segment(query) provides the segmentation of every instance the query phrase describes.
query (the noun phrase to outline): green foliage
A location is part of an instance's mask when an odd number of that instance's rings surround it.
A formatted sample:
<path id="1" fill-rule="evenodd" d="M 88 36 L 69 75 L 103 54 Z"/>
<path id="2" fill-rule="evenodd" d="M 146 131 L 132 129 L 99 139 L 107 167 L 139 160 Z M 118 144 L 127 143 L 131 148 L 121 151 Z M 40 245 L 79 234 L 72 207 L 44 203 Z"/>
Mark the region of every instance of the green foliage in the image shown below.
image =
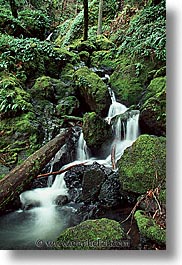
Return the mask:
<path id="1" fill-rule="evenodd" d="M 165 7 L 165 2 L 166 1 L 162 0 L 160 4 L 155 6 L 148 6 L 141 10 L 134 16 L 130 22 L 129 28 L 125 33 L 122 38 L 122 43 L 119 49 L 119 54 L 125 52 L 126 52 L 132 55 L 151 58 L 153 60 L 155 59 L 165 61 L 166 57 L 166 52 L 165 48 L 166 42 L 166 30 Z"/>
<path id="2" fill-rule="evenodd" d="M 46 41 L 41 41 L 35 38 L 31 38 L 21 39 L 6 35 L 2 34 L 0 37 L 0 71 L 9 71 L 11 72 L 21 79 L 23 78 L 24 80 L 28 77 L 34 76 L 34 78 L 43 74 L 51 72 L 51 75 L 54 75 L 54 71 L 59 73 L 59 67 L 64 66 L 63 61 L 71 57 L 70 56 L 69 52 L 62 51 L 57 49 L 50 43 Z"/>
<path id="3" fill-rule="evenodd" d="M 16 78 L 12 76 L 4 76 L 0 78 L 0 108 L 1 118 L 4 117 L 17 115 L 19 113 L 25 112 L 31 110 L 32 106 L 30 102 L 30 98 L 29 94 L 24 91 Z"/>
<path id="4" fill-rule="evenodd" d="M 37 10 L 27 9 L 20 12 L 19 13 L 18 19 L 23 27 L 27 29 L 33 37 L 36 37 L 41 39 L 45 39 L 45 34 L 47 30 L 49 30 L 51 23 L 51 19 L 45 14 L 40 10 Z"/>

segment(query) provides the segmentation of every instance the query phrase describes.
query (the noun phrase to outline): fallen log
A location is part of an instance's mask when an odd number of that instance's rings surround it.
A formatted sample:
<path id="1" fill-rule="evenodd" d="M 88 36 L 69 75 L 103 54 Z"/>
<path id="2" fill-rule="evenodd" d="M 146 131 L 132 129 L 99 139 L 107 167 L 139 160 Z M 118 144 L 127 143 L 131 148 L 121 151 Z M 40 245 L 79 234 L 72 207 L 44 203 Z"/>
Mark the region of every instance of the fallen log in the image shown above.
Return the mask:
<path id="1" fill-rule="evenodd" d="M 0 182 L 0 213 L 4 212 L 13 200 L 22 192 L 23 192 L 30 183 L 41 171 L 50 160 L 68 140 L 71 134 L 71 130 L 65 129 L 58 135 L 26 159 L 22 164 L 17 166 L 6 175 Z"/>

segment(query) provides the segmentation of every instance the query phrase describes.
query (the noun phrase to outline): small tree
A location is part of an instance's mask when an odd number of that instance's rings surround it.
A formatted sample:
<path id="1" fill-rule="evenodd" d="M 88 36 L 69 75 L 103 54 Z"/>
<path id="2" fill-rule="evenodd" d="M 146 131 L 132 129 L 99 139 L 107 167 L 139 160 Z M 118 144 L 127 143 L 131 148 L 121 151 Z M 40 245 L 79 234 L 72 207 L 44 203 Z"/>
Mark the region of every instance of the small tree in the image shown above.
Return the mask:
<path id="1" fill-rule="evenodd" d="M 12 14 L 15 18 L 18 18 L 18 14 L 17 7 L 15 1 L 16 0 L 9 0 Z"/>
<path id="2" fill-rule="evenodd" d="M 88 39 L 88 0 L 83 0 L 84 10 L 84 41 Z"/>
<path id="3" fill-rule="evenodd" d="M 99 5 L 99 9 L 98 20 L 98 24 L 97 35 L 103 34 L 102 33 L 102 23 L 103 9 L 103 0 L 100 0 Z"/>

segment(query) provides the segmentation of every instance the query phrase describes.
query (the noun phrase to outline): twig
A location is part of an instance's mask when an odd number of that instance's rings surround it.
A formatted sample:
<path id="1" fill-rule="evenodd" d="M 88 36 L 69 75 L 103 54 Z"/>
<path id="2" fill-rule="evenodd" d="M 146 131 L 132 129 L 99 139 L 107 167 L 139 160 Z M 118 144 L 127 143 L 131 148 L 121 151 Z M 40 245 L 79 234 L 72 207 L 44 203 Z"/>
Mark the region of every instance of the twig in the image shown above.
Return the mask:
<path id="1" fill-rule="evenodd" d="M 133 208 L 130 213 L 127 217 L 127 218 L 122 221 L 121 224 L 127 221 L 134 213 L 137 207 L 145 197 L 145 195 L 141 196 L 141 197 L 139 201 L 137 201 L 137 202 Z"/>
<path id="2" fill-rule="evenodd" d="M 43 174 L 38 175 L 36 178 L 45 177 L 47 177 L 51 175 L 55 175 L 63 173 L 67 171 L 76 166 L 81 165 L 83 165 L 87 162 L 83 162 L 83 163 L 72 165 L 64 169 L 58 171 L 45 173 Z"/>
<path id="3" fill-rule="evenodd" d="M 112 169 L 115 170 L 116 169 L 115 156 L 116 148 L 116 144 L 114 144 L 111 151 L 111 155 Z"/>

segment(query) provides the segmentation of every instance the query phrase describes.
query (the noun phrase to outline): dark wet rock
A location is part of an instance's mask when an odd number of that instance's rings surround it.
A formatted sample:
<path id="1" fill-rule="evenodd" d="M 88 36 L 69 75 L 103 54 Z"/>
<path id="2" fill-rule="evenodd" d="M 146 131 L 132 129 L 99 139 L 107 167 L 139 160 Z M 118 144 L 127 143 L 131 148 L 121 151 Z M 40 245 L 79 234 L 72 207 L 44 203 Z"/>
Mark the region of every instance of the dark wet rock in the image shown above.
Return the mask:
<path id="1" fill-rule="evenodd" d="M 69 190 L 69 197 L 71 201 L 77 201 L 81 193 L 82 185 L 81 185 L 84 172 L 85 169 L 83 165 L 79 165 L 74 167 L 65 173 L 64 178 L 66 185 Z"/>
<path id="2" fill-rule="evenodd" d="M 95 201 L 97 198 L 99 194 L 101 187 L 106 177 L 106 176 L 100 167 L 95 163 L 94 163 L 91 168 L 88 169 L 84 172 L 82 184 L 82 189 L 83 187 L 81 199 L 84 201 L 88 202 Z"/>
<path id="3" fill-rule="evenodd" d="M 57 205 L 61 205 L 61 206 L 66 204 L 67 202 L 68 204 L 68 197 L 65 195 L 59 195 L 55 200 L 55 204 Z"/>
<path id="4" fill-rule="evenodd" d="M 104 208 L 109 208 L 118 206 L 122 200 L 120 192 L 120 183 L 118 179 L 118 175 L 108 168 L 95 162 L 91 165 L 80 165 L 76 166 L 67 172 L 64 177 L 65 182 L 68 189 L 69 195 L 70 200 L 76 202 L 82 202 L 85 204 L 79 210 L 80 213 L 84 214 L 85 218 L 93 216 L 97 213 Z"/>
<path id="5" fill-rule="evenodd" d="M 106 181 L 102 184 L 98 198 L 100 202 L 101 205 L 106 208 L 113 207 L 117 206 L 120 202 L 121 201 L 120 188 L 120 183 L 118 179 L 118 174 L 114 173 L 106 179 Z"/>
<path id="6" fill-rule="evenodd" d="M 40 178 L 34 179 L 31 185 L 31 189 L 42 188 L 43 188 L 47 187 L 47 183 L 48 179 L 47 177 L 44 177 Z"/>

